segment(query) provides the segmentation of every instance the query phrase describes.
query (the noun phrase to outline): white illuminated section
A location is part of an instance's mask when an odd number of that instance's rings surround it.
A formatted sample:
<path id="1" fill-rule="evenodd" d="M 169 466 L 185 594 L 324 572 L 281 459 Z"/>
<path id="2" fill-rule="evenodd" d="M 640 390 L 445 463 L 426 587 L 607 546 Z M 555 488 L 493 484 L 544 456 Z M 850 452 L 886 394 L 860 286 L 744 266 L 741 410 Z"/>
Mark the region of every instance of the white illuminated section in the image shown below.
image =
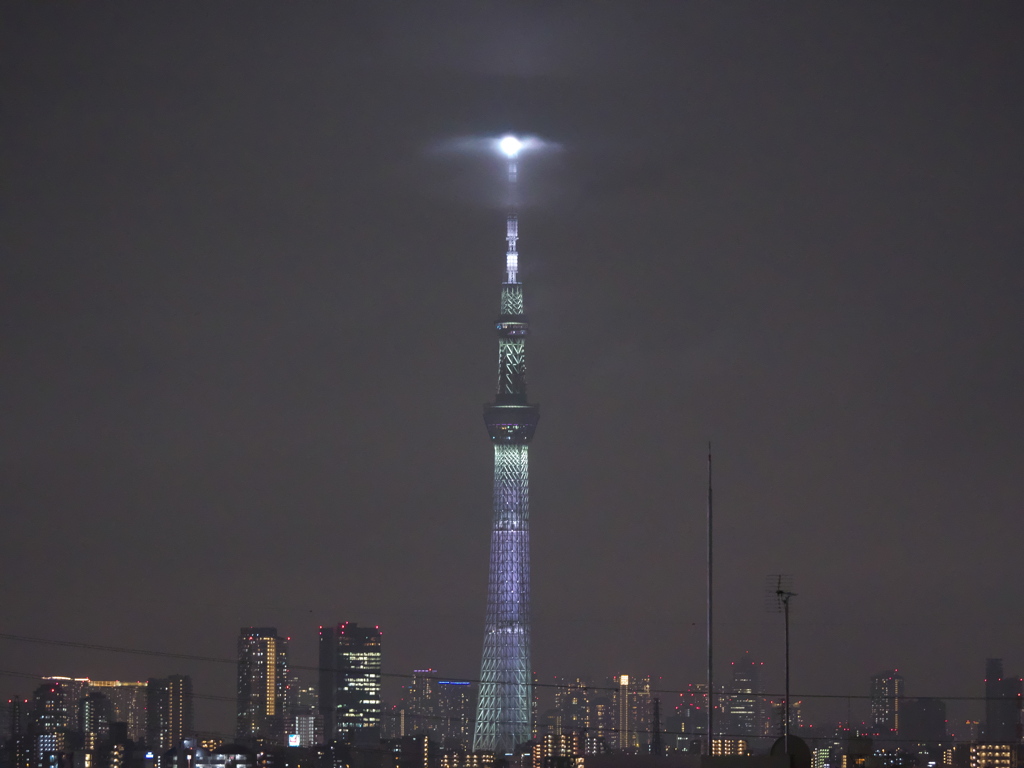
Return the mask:
<path id="1" fill-rule="evenodd" d="M 498 147 L 508 160 L 508 178 L 512 200 L 512 209 L 508 217 L 507 224 L 506 283 L 518 283 L 518 255 L 517 250 L 518 228 L 518 221 L 516 211 L 517 161 L 518 154 L 524 147 L 524 143 L 515 136 L 508 135 L 498 140 Z"/>
<path id="2" fill-rule="evenodd" d="M 512 158 L 516 157 L 523 146 L 522 142 L 517 138 L 513 136 L 504 136 L 499 142 L 499 148 L 507 157 Z"/>
<path id="3" fill-rule="evenodd" d="M 507 225 L 507 242 L 506 265 L 506 282 L 515 284 L 518 280 L 518 255 L 517 251 L 518 223 L 517 218 L 514 213 L 508 216 Z"/>

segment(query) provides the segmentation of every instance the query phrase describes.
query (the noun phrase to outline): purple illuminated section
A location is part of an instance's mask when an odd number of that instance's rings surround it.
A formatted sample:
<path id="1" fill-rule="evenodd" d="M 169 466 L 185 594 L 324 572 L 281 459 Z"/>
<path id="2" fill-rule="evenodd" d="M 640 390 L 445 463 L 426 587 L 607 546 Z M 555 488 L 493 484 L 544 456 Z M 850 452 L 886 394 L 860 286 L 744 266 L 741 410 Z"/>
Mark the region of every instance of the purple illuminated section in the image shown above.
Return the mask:
<path id="1" fill-rule="evenodd" d="M 517 746 L 530 738 L 530 621 L 528 466 L 528 446 L 524 444 L 495 444 L 494 504 L 494 527 L 492 533 L 487 616 L 474 749 L 492 750 L 501 754 L 511 754 Z"/>

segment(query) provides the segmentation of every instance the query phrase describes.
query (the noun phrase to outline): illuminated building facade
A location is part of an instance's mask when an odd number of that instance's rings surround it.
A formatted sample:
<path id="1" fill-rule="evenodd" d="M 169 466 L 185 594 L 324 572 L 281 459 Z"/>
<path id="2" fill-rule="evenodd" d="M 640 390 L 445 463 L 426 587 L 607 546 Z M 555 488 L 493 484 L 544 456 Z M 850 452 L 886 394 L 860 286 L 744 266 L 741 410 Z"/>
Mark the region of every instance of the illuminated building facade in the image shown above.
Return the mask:
<path id="1" fill-rule="evenodd" d="M 652 729 L 652 701 L 650 676 L 641 677 L 622 675 L 614 678 L 617 687 L 616 692 L 617 732 L 615 742 L 618 751 L 635 753 L 647 747 Z"/>
<path id="2" fill-rule="evenodd" d="M 404 719 L 401 731 L 401 736 L 419 733 L 436 733 L 438 729 L 436 706 L 437 671 L 433 669 L 420 669 L 414 671 L 406 690 L 404 713 Z"/>
<path id="3" fill-rule="evenodd" d="M 45 679 L 47 680 L 34 691 L 31 718 L 31 729 L 37 733 L 55 733 L 60 731 L 69 730 L 68 716 L 63 685 L 60 681 Z"/>
<path id="4" fill-rule="evenodd" d="M 62 708 L 64 719 L 64 727 L 70 730 L 77 730 L 77 707 L 79 699 L 84 695 L 86 689 L 90 682 L 89 678 L 75 678 L 63 676 L 48 676 L 43 678 L 44 683 L 53 683 L 57 685 L 62 704 Z"/>
<path id="5" fill-rule="evenodd" d="M 762 697 L 756 695 L 761 691 L 760 675 L 764 662 L 756 662 L 746 654 L 741 661 L 732 663 L 732 678 L 731 689 L 723 702 L 727 712 L 727 731 L 731 736 L 749 739 L 760 735 L 760 726 L 761 712 L 763 708 Z"/>
<path id="6" fill-rule="evenodd" d="M 446 747 L 464 748 L 468 746 L 472 737 L 471 685 L 468 681 L 450 680 L 438 680 L 436 684 L 436 710 L 440 729 L 438 735 L 442 744 Z"/>
<path id="7" fill-rule="evenodd" d="M 362 627 L 353 622 L 345 622 L 335 627 L 320 627 L 320 677 L 319 706 L 324 718 L 324 727 L 328 739 L 352 740 L 358 732 L 373 728 L 379 729 L 381 721 L 381 688 L 382 634 L 378 626 Z"/>
<path id="8" fill-rule="evenodd" d="M 589 687 L 586 682 L 579 678 L 573 680 L 563 679 L 556 689 L 554 696 L 555 709 L 557 713 L 559 732 L 585 732 L 588 728 L 590 709 L 590 694 Z"/>
<path id="9" fill-rule="evenodd" d="M 283 746 L 287 700 L 288 676 L 288 661 L 287 638 L 280 637 L 274 627 L 250 627 L 241 629 L 238 644 L 236 738 L 243 743 Z"/>
<path id="10" fill-rule="evenodd" d="M 323 716 L 314 708 L 291 710 L 286 720 L 287 746 L 292 747 L 310 747 L 324 743 L 323 724 Z"/>
<path id="11" fill-rule="evenodd" d="M 531 751 L 531 768 L 583 768 L 584 762 L 584 750 L 583 735 L 579 733 L 564 733 L 559 735 L 553 734 L 547 734 L 535 741 Z"/>
<path id="12" fill-rule="evenodd" d="M 505 274 L 501 292 L 500 314 L 496 322 L 499 347 L 498 386 L 494 401 L 484 407 L 484 418 L 494 450 L 493 523 L 491 539 L 487 607 L 473 750 L 485 750 L 507 755 L 531 737 L 530 593 L 528 449 L 539 419 L 539 407 L 527 402 L 525 343 L 530 325 L 524 312 L 523 287 L 519 277 L 518 250 L 518 216 L 514 206 L 519 142 L 509 136 L 501 142 L 508 159 L 509 181 L 513 196 L 513 208 L 507 217 Z"/>
<path id="13" fill-rule="evenodd" d="M 712 756 L 743 756 L 748 754 L 748 747 L 746 739 L 728 738 L 716 738 L 712 740 Z"/>
<path id="14" fill-rule="evenodd" d="M 617 727 L 617 747 L 619 751 L 625 751 L 634 748 L 634 731 L 630 716 L 630 704 L 629 675 L 623 675 L 616 678 L 618 686 L 617 695 L 617 710 L 618 714 Z"/>
<path id="15" fill-rule="evenodd" d="M 971 744 L 969 750 L 969 768 L 1018 768 L 1018 750 L 1016 744 L 1006 743 L 997 744 L 993 743 Z"/>
<path id="16" fill-rule="evenodd" d="M 78 701 L 78 730 L 83 735 L 84 748 L 89 751 L 95 751 L 99 748 L 100 742 L 105 740 L 109 734 L 110 724 L 113 720 L 113 708 L 111 702 L 104 694 L 97 691 L 90 691 Z"/>
<path id="17" fill-rule="evenodd" d="M 898 674 L 898 670 L 887 670 L 879 673 L 871 678 L 870 700 L 872 724 L 874 732 L 880 736 L 894 736 L 899 733 L 901 700 L 904 693 L 904 678 Z"/>
<path id="18" fill-rule="evenodd" d="M 66 696 L 62 681 L 58 679 L 46 678 L 44 683 L 34 691 L 29 730 L 31 737 L 31 750 L 30 759 L 32 768 L 49 768 L 60 764 L 70 749 L 67 708 L 65 704 Z"/>
<path id="19" fill-rule="evenodd" d="M 610 753 L 617 743 L 617 720 L 613 696 L 599 695 L 592 697 L 588 721 L 588 727 L 585 748 L 586 754 L 605 754 Z"/>
<path id="20" fill-rule="evenodd" d="M 183 739 L 193 735 L 193 695 L 191 678 L 186 675 L 173 675 L 166 678 L 150 679 L 147 684 L 146 702 L 147 721 L 146 744 L 152 751 L 163 752 L 178 746 Z"/>
<path id="21" fill-rule="evenodd" d="M 127 724 L 127 738 L 133 741 L 142 741 L 146 735 L 146 707 L 147 683 L 139 681 L 103 681 L 89 680 L 88 690 L 103 693 L 109 700 L 113 709 L 112 721 Z"/>

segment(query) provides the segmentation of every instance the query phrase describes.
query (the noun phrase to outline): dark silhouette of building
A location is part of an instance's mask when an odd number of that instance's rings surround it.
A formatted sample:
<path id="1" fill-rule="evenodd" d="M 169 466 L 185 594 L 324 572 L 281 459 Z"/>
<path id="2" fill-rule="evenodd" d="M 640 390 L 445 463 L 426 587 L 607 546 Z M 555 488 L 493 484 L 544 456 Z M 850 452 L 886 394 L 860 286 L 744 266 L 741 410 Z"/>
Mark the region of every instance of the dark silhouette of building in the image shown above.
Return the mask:
<path id="1" fill-rule="evenodd" d="M 91 691 L 81 698 L 78 703 L 78 729 L 84 740 L 84 747 L 87 751 L 94 752 L 99 748 L 100 743 L 106 739 L 109 733 L 109 725 L 113 718 L 113 708 L 109 699 L 103 694 L 97 691 Z"/>
<path id="2" fill-rule="evenodd" d="M 103 693 L 109 700 L 113 709 L 111 722 L 121 722 L 127 725 L 127 739 L 138 743 L 146 738 L 146 695 L 147 683 L 139 681 L 106 681 L 90 680 L 86 690 Z"/>
<path id="3" fill-rule="evenodd" d="M 881 672 L 871 678 L 870 702 L 873 732 L 877 735 L 883 737 L 892 737 L 898 735 L 900 730 L 900 716 L 901 700 L 903 695 L 904 679 L 898 674 L 898 670 L 893 669 Z"/>
<path id="4" fill-rule="evenodd" d="M 1018 743 L 1021 739 L 1021 712 L 1022 680 L 1018 677 L 1004 677 L 1002 659 L 990 658 L 986 660 L 984 741 L 991 743 Z"/>
<path id="5" fill-rule="evenodd" d="M 183 739 L 193 734 L 193 694 L 191 678 L 186 675 L 173 675 L 166 678 L 150 678 L 147 684 L 147 718 L 146 741 L 148 747 L 159 754 L 172 749 L 180 744 Z"/>
<path id="6" fill-rule="evenodd" d="M 2 760 L 3 768 L 30 768 L 31 764 L 32 746 L 29 734 L 29 722 L 30 702 L 17 695 L 8 700 L 8 718 L 6 734 L 2 752 Z"/>
<path id="7" fill-rule="evenodd" d="M 287 638 L 280 637 L 274 627 L 249 627 L 241 629 L 238 642 L 236 738 L 242 743 L 252 745 L 284 746 L 287 709 L 288 667 Z"/>
<path id="8" fill-rule="evenodd" d="M 936 745 L 942 744 L 947 741 L 946 714 L 946 705 L 942 699 L 918 697 L 903 699 L 900 715 L 900 740 L 906 743 Z"/>
<path id="9" fill-rule="evenodd" d="M 452 680 L 438 680 L 436 690 L 436 708 L 439 728 L 438 735 L 443 746 L 448 751 L 466 749 L 472 737 L 471 685 L 468 681 Z"/>
<path id="10" fill-rule="evenodd" d="M 365 739 L 365 734 L 358 736 L 359 731 L 376 730 L 378 737 L 381 719 L 381 632 L 378 626 L 362 627 L 353 622 L 345 622 L 335 627 L 320 627 L 320 677 L 319 706 L 324 718 L 325 739 L 340 739 L 349 741 Z"/>

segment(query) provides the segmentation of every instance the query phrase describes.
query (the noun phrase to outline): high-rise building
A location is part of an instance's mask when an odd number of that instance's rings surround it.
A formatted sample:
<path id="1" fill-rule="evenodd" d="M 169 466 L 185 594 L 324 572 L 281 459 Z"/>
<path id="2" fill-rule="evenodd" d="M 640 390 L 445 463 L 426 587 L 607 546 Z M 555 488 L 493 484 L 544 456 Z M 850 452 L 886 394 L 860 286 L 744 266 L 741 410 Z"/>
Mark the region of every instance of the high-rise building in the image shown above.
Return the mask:
<path id="1" fill-rule="evenodd" d="M 431 733 L 436 733 L 438 729 L 435 717 L 437 671 L 433 669 L 414 670 L 406 689 L 406 693 L 404 705 L 405 719 L 402 736 L 414 734 Z"/>
<path id="2" fill-rule="evenodd" d="M 323 715 L 314 707 L 291 709 L 286 719 L 286 741 L 288 747 L 310 747 L 324 743 L 323 722 Z"/>
<path id="3" fill-rule="evenodd" d="M 641 677 L 624 675 L 613 678 L 617 686 L 616 691 L 617 732 L 614 741 L 617 749 L 622 752 L 630 752 L 647 751 L 652 729 L 652 709 L 651 680 L 650 676 Z"/>
<path id="4" fill-rule="evenodd" d="M 946 716 L 946 706 L 943 700 L 936 698 L 919 697 L 903 699 L 900 715 L 900 740 L 908 745 L 941 744 L 947 740 Z"/>
<path id="5" fill-rule="evenodd" d="M 146 695 L 146 710 L 147 716 L 146 743 L 151 750 L 162 753 L 179 745 L 185 738 L 193 735 L 193 695 L 191 678 L 186 675 L 172 675 L 166 678 L 150 678 L 147 684 Z"/>
<path id="6" fill-rule="evenodd" d="M 236 738 L 244 743 L 283 746 L 287 703 L 288 671 L 287 638 L 279 636 L 275 627 L 250 627 L 241 629 L 238 641 Z"/>
<path id="7" fill-rule="evenodd" d="M 146 713 L 147 682 L 138 681 L 105 681 L 89 680 L 87 691 L 91 692 L 96 691 L 104 694 L 109 700 L 113 709 L 112 722 L 126 723 L 127 728 L 127 739 L 133 741 L 141 741 L 145 739 L 147 730 Z"/>
<path id="8" fill-rule="evenodd" d="M 590 707 L 590 692 L 588 684 L 579 677 L 572 680 L 564 679 L 560 681 L 554 695 L 555 710 L 558 714 L 561 732 L 585 732 L 588 727 L 588 719 Z"/>
<path id="9" fill-rule="evenodd" d="M 452 680 L 438 680 L 436 684 L 436 705 L 437 721 L 440 727 L 439 736 L 443 747 L 447 750 L 462 750 L 469 746 L 472 735 L 471 685 L 468 681 Z"/>
<path id="10" fill-rule="evenodd" d="M 29 727 L 31 747 L 30 762 L 32 768 L 54 768 L 64 762 L 70 750 L 68 719 L 65 702 L 68 697 L 61 680 L 48 679 L 34 691 L 32 712 Z"/>
<path id="11" fill-rule="evenodd" d="M 38 687 L 34 693 L 30 723 L 32 731 L 36 733 L 53 733 L 69 730 L 69 718 L 66 706 L 66 697 L 62 682 L 58 680 L 47 679 L 44 683 Z"/>
<path id="12" fill-rule="evenodd" d="M 319 705 L 324 718 L 325 735 L 328 740 L 351 740 L 367 729 L 379 729 L 381 721 L 381 643 L 382 635 L 379 626 L 361 627 L 356 622 L 345 622 L 335 627 L 320 627 L 320 676 Z"/>
<path id="13" fill-rule="evenodd" d="M 3 763 L 8 768 L 31 768 L 32 756 L 32 741 L 29 735 L 29 727 L 30 701 L 19 696 L 14 696 L 8 700 L 8 718 L 3 747 Z"/>
<path id="14" fill-rule="evenodd" d="M 1004 677 L 1002 659 L 991 658 L 986 660 L 984 740 L 989 743 L 1018 743 L 1021 739 L 1021 710 L 1022 682 L 1020 677 Z"/>
<path id="15" fill-rule="evenodd" d="M 317 687 L 304 685 L 301 679 L 295 675 L 290 675 L 287 690 L 288 705 L 285 726 L 286 744 L 291 747 L 309 747 L 324 743 L 324 719 L 319 709 Z"/>
<path id="16" fill-rule="evenodd" d="M 539 419 L 539 407 L 527 402 L 525 342 L 529 327 L 524 308 L 517 249 L 518 217 L 515 202 L 519 141 L 507 136 L 500 145 L 508 158 L 509 181 L 513 207 L 508 216 L 506 234 L 507 246 L 499 316 L 496 323 L 499 345 L 499 376 L 495 400 L 484 407 L 484 418 L 494 449 L 493 518 L 486 618 L 473 749 L 508 755 L 531 736 L 530 592 L 528 448 Z"/>
<path id="17" fill-rule="evenodd" d="M 628 675 L 621 675 L 616 678 L 618 688 L 616 693 L 617 715 L 617 749 L 622 752 L 634 748 L 634 734 L 630 714 L 630 691 L 629 684 L 630 680 Z"/>
<path id="18" fill-rule="evenodd" d="M 29 713 L 31 704 L 30 701 L 19 696 L 15 695 L 7 701 L 7 721 L 5 724 L 4 737 L 7 738 L 24 735 L 27 731 Z"/>
<path id="19" fill-rule="evenodd" d="M 901 700 L 904 693 L 904 678 L 894 669 L 880 672 L 871 678 L 870 701 L 873 732 L 877 735 L 883 737 L 891 737 L 899 734 Z"/>
<path id="20" fill-rule="evenodd" d="M 64 676 L 48 676 L 43 678 L 44 683 L 52 682 L 58 684 L 65 719 L 64 727 L 71 731 L 77 730 L 77 720 L 78 702 L 85 693 L 86 689 L 90 682 L 89 678 L 76 678 Z"/>
<path id="21" fill-rule="evenodd" d="M 758 695 L 761 691 L 760 677 L 764 662 L 756 662 L 746 653 L 741 661 L 732 663 L 732 674 L 731 689 L 725 697 L 723 703 L 726 709 L 727 733 L 734 738 L 751 739 L 761 735 L 760 726 L 761 712 L 763 708 L 762 697 Z"/>
<path id="22" fill-rule="evenodd" d="M 111 702 L 104 694 L 97 691 L 90 691 L 78 701 L 78 730 L 83 736 L 85 749 L 89 751 L 96 751 L 101 741 L 106 739 L 109 733 L 110 724 L 113 720 L 113 708 Z"/>
<path id="23" fill-rule="evenodd" d="M 587 754 L 609 754 L 617 745 L 617 715 L 614 695 L 598 693 L 591 697 L 591 703 L 588 722 L 588 731 L 584 747 Z"/>

